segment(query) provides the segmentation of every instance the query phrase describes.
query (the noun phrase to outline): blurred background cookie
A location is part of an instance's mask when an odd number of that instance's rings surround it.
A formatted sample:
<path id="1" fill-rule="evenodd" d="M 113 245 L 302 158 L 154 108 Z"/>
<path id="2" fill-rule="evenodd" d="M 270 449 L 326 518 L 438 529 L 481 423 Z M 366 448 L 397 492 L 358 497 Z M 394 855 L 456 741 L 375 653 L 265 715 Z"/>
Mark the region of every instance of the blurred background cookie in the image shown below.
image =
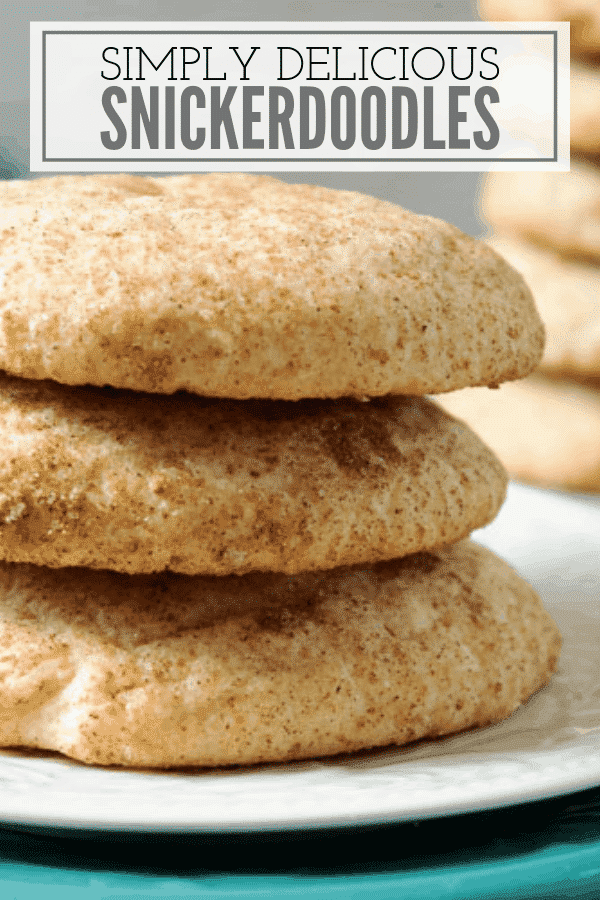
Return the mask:
<path id="1" fill-rule="evenodd" d="M 575 158 L 570 172 L 501 172 L 488 175 L 482 184 L 481 209 L 491 237 L 490 243 L 525 276 L 546 327 L 547 341 L 540 369 L 547 379 L 537 378 L 493 393 L 464 391 L 448 399 L 447 407 L 471 422 L 497 451 L 514 477 L 546 486 L 600 492 L 600 166 L 600 3 L 592 0 L 483 0 L 478 5 L 483 19 L 514 20 L 570 21 L 571 49 L 571 151 Z"/>
<path id="2" fill-rule="evenodd" d="M 572 63 L 570 74 L 570 134 L 571 152 L 577 155 L 586 155 L 594 157 L 600 155 L 600 67 Z"/>
<path id="3" fill-rule="evenodd" d="M 600 262 L 600 169 L 590 164 L 573 164 L 569 173 L 545 171 L 501 172 L 490 174 L 485 180 L 481 198 L 482 214 L 494 229 L 515 233 L 566 255 L 588 258 L 596 263 Z"/>
<path id="4" fill-rule="evenodd" d="M 600 492 L 600 393 L 569 382 L 555 381 L 536 376 L 520 382 L 503 385 L 496 390 L 473 388 L 445 395 L 437 401 L 453 415 L 469 424 L 495 452 L 514 478 L 541 486 L 592 492 Z"/>
<path id="5" fill-rule="evenodd" d="M 570 379 L 587 385 L 600 387 L 600 267 L 561 256 L 558 252 L 548 250 L 516 238 L 497 234 L 489 243 L 523 275 L 531 289 L 539 311 L 546 326 L 546 344 L 539 370 L 550 376 Z"/>
<path id="6" fill-rule="evenodd" d="M 570 21 L 571 48 L 574 55 L 593 55 L 600 54 L 600 7 L 597 0 L 479 0 L 478 7 L 482 19 L 513 21 Z"/>

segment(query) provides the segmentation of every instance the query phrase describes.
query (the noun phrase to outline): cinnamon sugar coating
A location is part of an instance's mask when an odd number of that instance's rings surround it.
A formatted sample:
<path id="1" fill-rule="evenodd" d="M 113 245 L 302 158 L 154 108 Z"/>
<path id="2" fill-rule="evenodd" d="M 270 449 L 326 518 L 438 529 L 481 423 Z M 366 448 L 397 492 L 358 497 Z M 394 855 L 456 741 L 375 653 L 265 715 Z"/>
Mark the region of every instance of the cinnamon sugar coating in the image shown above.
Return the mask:
<path id="1" fill-rule="evenodd" d="M 132 573 L 165 571 L 221 575 L 259 570 L 294 572 L 391 558 L 457 541 L 493 518 L 505 496 L 506 474 L 498 461 L 474 434 L 424 398 L 386 398 L 370 402 L 336 401 L 271 402 L 214 400 L 187 394 L 163 397 L 110 389 L 80 388 L 0 376 L 0 559 L 57 567 L 78 565 Z"/>
<path id="2" fill-rule="evenodd" d="M 306 185 L 289 185 L 267 176 L 213 174 L 154 178 L 123 175 L 72 176 L 0 183 L 0 367 L 19 376 L 169 394 L 181 389 L 207 396 L 296 400 L 300 398 L 434 393 L 523 377 L 536 366 L 542 352 L 543 328 L 523 279 L 484 244 L 437 219 L 421 216 L 365 195 Z"/>
<path id="3" fill-rule="evenodd" d="M 493 723 L 507 716 L 548 680 L 557 663 L 561 636 L 533 590 L 507 564 L 476 544 L 465 542 L 453 548 L 369 566 L 290 576 L 262 574 L 239 577 L 131 576 L 77 569 L 51 570 L 32 566 L 0 564 L 0 745 L 53 749 L 90 764 L 150 767 L 210 766 L 298 759 L 408 742 Z"/>

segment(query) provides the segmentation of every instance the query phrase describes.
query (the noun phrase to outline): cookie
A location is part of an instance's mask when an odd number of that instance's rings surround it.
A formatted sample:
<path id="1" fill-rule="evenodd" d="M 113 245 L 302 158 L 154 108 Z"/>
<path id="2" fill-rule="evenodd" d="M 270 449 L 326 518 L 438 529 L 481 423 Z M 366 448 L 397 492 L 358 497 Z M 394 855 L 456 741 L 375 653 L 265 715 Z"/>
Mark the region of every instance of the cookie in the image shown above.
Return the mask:
<path id="1" fill-rule="evenodd" d="M 503 385 L 496 392 L 483 388 L 469 389 L 445 396 L 442 402 L 448 411 L 467 422 L 498 455 L 512 476 L 520 480 L 543 486 L 590 492 L 600 492 L 600 395 L 595 391 L 565 382 L 555 382 L 537 377 L 515 384 Z"/>
<path id="2" fill-rule="evenodd" d="M 600 7 L 597 0 L 479 0 L 478 5 L 480 14 L 483 19 L 514 21 L 569 21 L 571 48 L 572 54 L 595 55 L 600 52 Z"/>
<path id="3" fill-rule="evenodd" d="M 594 157 L 600 156 L 600 73 L 598 69 L 588 66 L 572 65 L 570 79 L 570 135 L 571 151 Z"/>
<path id="4" fill-rule="evenodd" d="M 488 248 L 447 223 L 417 215 L 372 197 L 251 175 L 213 174 L 154 178 L 110 175 L 72 176 L 0 183 L 0 368 L 23 377 L 167 393 L 182 389 L 208 396 L 277 399 L 431 393 L 521 377 L 538 364 L 544 335 L 529 292 L 521 278 Z"/>
<path id="5" fill-rule="evenodd" d="M 0 744 L 56 750 L 87 763 L 152 767 L 209 766 L 299 759 L 407 742 L 495 722 L 507 716 L 548 680 L 557 663 L 560 635 L 536 594 L 507 564 L 477 545 L 466 541 L 456 547 L 369 566 L 292 576 L 265 574 L 215 579 L 172 575 L 130 576 L 79 569 L 54 570 L 0 563 Z"/>
<path id="6" fill-rule="evenodd" d="M 423 398 L 387 398 L 371 401 L 224 401 L 183 394 L 168 397 L 96 388 L 77 388 L 0 376 L 0 558 L 55 567 L 79 565 L 132 573 L 165 571 L 221 575 L 259 570 L 294 572 L 390 558 L 454 542 L 494 517 L 504 498 L 507 475 L 489 450 L 470 432 Z"/>
<path id="7" fill-rule="evenodd" d="M 591 165 L 579 163 L 566 173 L 546 171 L 501 172 L 488 176 L 485 181 L 481 202 L 483 216 L 498 230 L 515 232 L 541 245 L 557 250 L 563 254 L 587 258 L 596 262 L 600 259 L 600 171 Z"/>
<path id="8" fill-rule="evenodd" d="M 600 387 L 600 267 L 566 259 L 551 251 L 500 235 L 490 240 L 490 244 L 510 262 L 523 276 L 532 290 L 538 309 L 546 327 L 546 344 L 540 370 L 553 377 L 560 377 Z"/>

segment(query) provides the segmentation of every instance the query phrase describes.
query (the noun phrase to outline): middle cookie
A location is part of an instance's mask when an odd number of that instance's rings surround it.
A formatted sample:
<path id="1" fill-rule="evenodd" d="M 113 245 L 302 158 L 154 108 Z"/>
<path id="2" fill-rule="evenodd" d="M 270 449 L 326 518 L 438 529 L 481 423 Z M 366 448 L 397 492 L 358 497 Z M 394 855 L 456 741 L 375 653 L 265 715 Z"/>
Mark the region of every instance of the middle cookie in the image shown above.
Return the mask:
<path id="1" fill-rule="evenodd" d="M 470 430 L 424 398 L 390 397 L 372 401 L 224 401 L 183 394 L 163 397 L 105 388 L 71 388 L 50 382 L 30 382 L 3 375 L 0 381 L 0 559 L 56 567 L 81 566 L 141 574 L 168 570 L 189 574 L 223 575 L 258 570 L 292 573 L 389 559 L 454 543 L 494 518 L 505 496 L 506 474 L 495 456 Z"/>

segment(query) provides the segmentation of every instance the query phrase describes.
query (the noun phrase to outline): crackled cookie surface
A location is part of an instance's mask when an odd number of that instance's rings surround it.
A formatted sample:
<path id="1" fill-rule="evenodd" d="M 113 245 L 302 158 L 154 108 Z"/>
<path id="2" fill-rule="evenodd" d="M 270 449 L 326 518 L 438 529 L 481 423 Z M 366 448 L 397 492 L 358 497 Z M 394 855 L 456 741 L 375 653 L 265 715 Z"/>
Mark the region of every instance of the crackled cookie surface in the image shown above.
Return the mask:
<path id="1" fill-rule="evenodd" d="M 86 763 L 162 767 L 283 761 L 407 742 L 495 722 L 507 716 L 547 682 L 557 663 L 561 636 L 533 590 L 507 564 L 479 546 L 466 541 L 453 548 L 384 563 L 295 576 L 264 574 L 220 579 L 171 575 L 135 577 L 80 569 L 52 570 L 23 565 L 0 564 L 0 744 L 57 750 Z"/>
<path id="2" fill-rule="evenodd" d="M 424 398 L 386 398 L 365 403 L 351 400 L 290 402 L 213 400 L 186 394 L 164 397 L 111 389 L 77 388 L 0 376 L 0 558 L 55 567 L 78 565 L 135 573 L 166 570 L 221 575 L 259 570 L 294 572 L 390 558 L 454 542 L 494 518 L 504 498 L 507 475 L 498 461 L 473 433 Z"/>
<path id="3" fill-rule="evenodd" d="M 447 224 L 361 194 L 305 185 L 291 185 L 265 176 L 214 174 L 155 178 L 120 175 L 72 176 L 0 183 L 0 367 L 22 377 L 166 393 L 182 389 L 209 396 L 282 399 L 438 393 L 474 384 L 495 383 L 522 377 L 535 367 L 542 352 L 543 330 L 529 291 L 520 276 L 486 246 Z"/>

